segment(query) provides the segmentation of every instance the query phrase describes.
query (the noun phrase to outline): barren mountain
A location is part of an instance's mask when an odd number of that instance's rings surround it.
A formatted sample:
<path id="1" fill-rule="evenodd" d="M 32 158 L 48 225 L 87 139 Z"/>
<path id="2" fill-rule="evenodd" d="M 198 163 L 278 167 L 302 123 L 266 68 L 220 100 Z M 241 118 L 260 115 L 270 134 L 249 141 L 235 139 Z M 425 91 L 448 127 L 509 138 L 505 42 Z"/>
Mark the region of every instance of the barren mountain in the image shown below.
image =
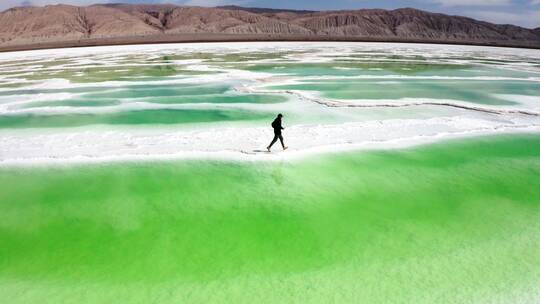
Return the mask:
<path id="1" fill-rule="evenodd" d="M 334 40 L 365 41 L 398 41 L 516 46 L 540 48 L 540 29 L 528 29 L 511 25 L 497 25 L 468 18 L 427 12 L 409 8 L 390 10 L 371 9 L 336 11 L 303 11 L 249 8 L 231 6 L 210 8 L 168 5 L 145 5 L 112 4 L 83 7 L 64 5 L 13 8 L 0 13 L 0 50 L 87 45 L 188 41 L 237 41 L 260 40 Z"/>

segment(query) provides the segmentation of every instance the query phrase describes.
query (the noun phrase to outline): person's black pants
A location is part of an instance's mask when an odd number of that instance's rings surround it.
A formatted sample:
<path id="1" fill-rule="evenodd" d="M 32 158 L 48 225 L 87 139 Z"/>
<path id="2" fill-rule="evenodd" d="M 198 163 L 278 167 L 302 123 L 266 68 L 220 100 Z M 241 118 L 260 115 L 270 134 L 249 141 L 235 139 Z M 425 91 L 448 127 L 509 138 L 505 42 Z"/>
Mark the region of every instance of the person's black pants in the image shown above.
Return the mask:
<path id="1" fill-rule="evenodd" d="M 268 148 L 271 148 L 278 139 L 279 139 L 283 148 L 285 147 L 283 138 L 281 133 L 273 133 L 275 134 L 273 139 Z"/>

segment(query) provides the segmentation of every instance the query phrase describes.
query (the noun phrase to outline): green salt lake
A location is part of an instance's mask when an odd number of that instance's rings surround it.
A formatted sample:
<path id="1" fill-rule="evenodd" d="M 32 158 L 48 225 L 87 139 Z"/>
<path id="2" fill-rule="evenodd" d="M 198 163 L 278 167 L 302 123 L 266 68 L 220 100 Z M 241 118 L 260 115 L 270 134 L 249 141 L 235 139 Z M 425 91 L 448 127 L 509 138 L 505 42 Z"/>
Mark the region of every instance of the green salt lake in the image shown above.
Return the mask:
<path id="1" fill-rule="evenodd" d="M 313 157 L 298 162 L 242 163 L 196 161 L 100 165 L 68 167 L 0 170 L 2 189 L 0 200 L 0 296 L 14 303 L 56 303 L 66 298 L 79 303 L 147 303 L 159 298 L 166 302 L 228 302 L 251 303 L 264 295 L 264 302 L 373 302 L 459 303 L 464 300 L 480 303 L 504 303 L 519 298 L 531 304 L 538 295 L 540 223 L 540 136 L 492 137 L 449 142 L 399 151 L 385 151 Z"/>
<path id="2" fill-rule="evenodd" d="M 64 49 L 0 54 L 0 298 L 13 303 L 511 303 L 536 303 L 540 297 L 540 58 L 537 50 L 455 46 L 363 43 L 210 43 Z M 284 113 L 285 139 L 290 149 L 284 152 L 276 145 L 271 153 L 262 152 L 272 137 L 270 123 L 277 113 Z"/>

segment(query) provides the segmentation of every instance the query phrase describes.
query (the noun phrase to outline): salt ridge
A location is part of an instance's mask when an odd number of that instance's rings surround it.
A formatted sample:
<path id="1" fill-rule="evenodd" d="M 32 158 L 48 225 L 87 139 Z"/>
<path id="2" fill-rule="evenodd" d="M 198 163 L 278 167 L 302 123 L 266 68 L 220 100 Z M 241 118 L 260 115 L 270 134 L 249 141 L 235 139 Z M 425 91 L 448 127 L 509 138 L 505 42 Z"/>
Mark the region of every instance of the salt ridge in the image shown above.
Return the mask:
<path id="1" fill-rule="evenodd" d="M 286 141 L 291 144 L 290 150 L 282 153 L 277 145 L 272 153 L 261 152 L 272 137 L 271 129 L 258 127 L 239 127 L 197 130 L 169 130 L 165 129 L 145 130 L 93 130 L 85 129 L 47 134 L 34 134 L 30 131 L 14 132 L 0 132 L 0 166 L 17 166 L 47 164 L 91 163 L 129 161 L 141 161 L 183 159 L 207 159 L 240 161 L 281 160 L 291 160 L 317 154 L 370 149 L 387 149 L 402 148 L 454 138 L 498 134 L 533 132 L 540 132 L 540 123 L 518 118 L 511 120 L 488 120 L 459 117 L 441 117 L 428 119 L 401 119 L 322 125 L 300 125 L 287 128 L 285 133 Z"/>

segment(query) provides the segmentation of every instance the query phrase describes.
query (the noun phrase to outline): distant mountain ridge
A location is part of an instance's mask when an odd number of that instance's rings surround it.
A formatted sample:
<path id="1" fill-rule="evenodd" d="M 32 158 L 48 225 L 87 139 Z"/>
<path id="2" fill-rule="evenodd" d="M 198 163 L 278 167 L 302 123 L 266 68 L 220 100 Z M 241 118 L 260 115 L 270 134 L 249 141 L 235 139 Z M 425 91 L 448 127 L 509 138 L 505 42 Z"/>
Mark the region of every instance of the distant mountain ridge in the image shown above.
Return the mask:
<path id="1" fill-rule="evenodd" d="M 192 41 L 311 40 L 344 41 L 387 41 L 470 44 L 540 48 L 540 28 L 528 29 L 512 25 L 498 25 L 469 18 L 428 12 L 410 8 L 392 10 L 370 9 L 331 11 L 303 11 L 227 6 L 211 8 L 160 4 L 106 4 L 83 7 L 67 5 L 54 5 L 42 7 L 22 7 L 9 9 L 0 13 L 0 50 L 9 50 L 69 46 Z"/>

